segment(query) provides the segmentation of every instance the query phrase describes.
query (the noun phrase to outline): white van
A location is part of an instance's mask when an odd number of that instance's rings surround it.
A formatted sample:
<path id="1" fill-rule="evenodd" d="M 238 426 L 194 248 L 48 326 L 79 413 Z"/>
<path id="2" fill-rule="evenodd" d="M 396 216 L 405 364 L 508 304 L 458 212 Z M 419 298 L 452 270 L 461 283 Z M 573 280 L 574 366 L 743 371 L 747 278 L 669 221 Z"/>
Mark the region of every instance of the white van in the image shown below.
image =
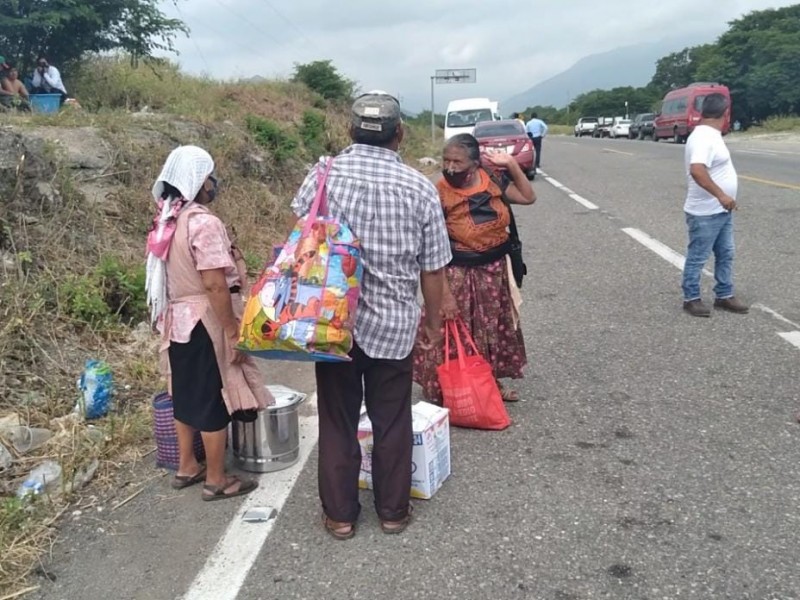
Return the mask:
<path id="1" fill-rule="evenodd" d="M 459 133 L 473 133 L 474 127 L 477 122 L 497 120 L 500 118 L 499 113 L 498 103 L 486 98 L 471 98 L 451 101 L 448 105 L 445 120 L 445 131 L 444 136 L 446 141 Z"/>

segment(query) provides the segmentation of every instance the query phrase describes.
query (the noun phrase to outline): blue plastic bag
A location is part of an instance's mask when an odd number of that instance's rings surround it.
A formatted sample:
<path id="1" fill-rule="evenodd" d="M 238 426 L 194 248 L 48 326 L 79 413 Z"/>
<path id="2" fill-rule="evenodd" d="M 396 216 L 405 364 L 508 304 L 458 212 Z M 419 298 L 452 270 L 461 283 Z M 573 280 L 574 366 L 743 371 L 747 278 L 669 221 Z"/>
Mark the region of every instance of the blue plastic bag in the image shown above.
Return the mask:
<path id="1" fill-rule="evenodd" d="M 96 419 L 105 416 L 108 412 L 113 391 L 113 377 L 109 365 L 103 361 L 93 360 L 88 360 L 77 384 L 83 395 L 76 406 L 76 411 L 87 419 Z"/>

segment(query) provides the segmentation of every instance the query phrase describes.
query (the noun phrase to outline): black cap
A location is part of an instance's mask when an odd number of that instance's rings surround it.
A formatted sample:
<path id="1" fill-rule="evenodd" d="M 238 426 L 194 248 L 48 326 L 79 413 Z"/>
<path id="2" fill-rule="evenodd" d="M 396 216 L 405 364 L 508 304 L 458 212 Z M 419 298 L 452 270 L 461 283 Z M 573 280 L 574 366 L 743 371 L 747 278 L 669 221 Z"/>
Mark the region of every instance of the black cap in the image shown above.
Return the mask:
<path id="1" fill-rule="evenodd" d="M 351 117 L 353 126 L 366 131 L 383 132 L 395 130 L 402 121 L 401 109 L 398 100 L 386 92 L 376 90 L 364 94 L 357 98 L 352 106 L 352 113 Z"/>

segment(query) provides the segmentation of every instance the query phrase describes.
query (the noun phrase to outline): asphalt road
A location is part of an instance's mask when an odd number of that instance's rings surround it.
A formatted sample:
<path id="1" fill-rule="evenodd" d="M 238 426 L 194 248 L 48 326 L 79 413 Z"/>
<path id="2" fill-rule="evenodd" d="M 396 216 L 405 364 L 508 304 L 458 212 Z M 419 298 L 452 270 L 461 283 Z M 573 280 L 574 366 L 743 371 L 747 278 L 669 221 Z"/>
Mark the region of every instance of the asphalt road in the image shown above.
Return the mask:
<path id="1" fill-rule="evenodd" d="M 431 501 L 416 501 L 416 520 L 403 536 L 382 535 L 367 491 L 362 495 L 364 510 L 355 539 L 337 543 L 321 530 L 316 492 L 316 456 L 304 468 L 240 592 L 239 599 L 505 599 L 566 600 L 620 599 L 787 600 L 800 598 L 800 427 L 792 418 L 800 403 L 797 381 L 800 350 L 777 334 L 799 329 L 800 289 L 795 232 L 800 214 L 800 145 L 730 139 L 741 180 L 740 209 L 736 216 L 738 296 L 763 307 L 745 316 L 716 312 L 711 319 L 693 319 L 681 311 L 680 271 L 622 230 L 637 229 L 681 254 L 684 250 L 682 147 L 667 143 L 555 138 L 546 140 L 542 162 L 545 173 L 600 208 L 591 211 L 548 182 L 537 179 L 538 204 L 517 210 L 530 273 L 524 284 L 523 324 L 530 363 L 525 380 L 515 383 L 525 401 L 508 408 L 515 423 L 505 432 L 452 431 L 452 476 Z M 59 576 L 55 583 L 43 582 L 40 599 L 180 598 L 204 563 L 237 506 L 207 506 L 194 495 L 172 493 L 163 478 L 109 518 L 116 534 L 99 533 L 95 523 L 67 529 L 47 568 Z M 704 280 L 704 292 L 710 298 L 711 280 Z"/>

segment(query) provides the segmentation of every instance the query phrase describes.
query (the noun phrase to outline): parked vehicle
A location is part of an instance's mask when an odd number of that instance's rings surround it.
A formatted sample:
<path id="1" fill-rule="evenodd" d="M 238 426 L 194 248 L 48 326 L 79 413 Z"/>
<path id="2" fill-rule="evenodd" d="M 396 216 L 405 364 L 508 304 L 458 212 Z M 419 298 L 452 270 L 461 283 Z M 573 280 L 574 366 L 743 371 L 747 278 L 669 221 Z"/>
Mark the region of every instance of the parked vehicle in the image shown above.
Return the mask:
<path id="1" fill-rule="evenodd" d="M 481 162 L 483 166 L 492 169 L 497 169 L 488 159 L 488 155 L 495 153 L 506 153 L 512 155 L 529 178 L 534 179 L 536 171 L 535 166 L 535 151 L 532 142 L 528 136 L 524 126 L 517 119 L 512 120 L 490 121 L 479 122 L 475 126 L 473 134 L 479 142 L 481 154 Z"/>
<path id="2" fill-rule="evenodd" d="M 472 133 L 477 122 L 500 120 L 498 103 L 487 98 L 471 98 L 451 101 L 448 105 L 445 120 L 445 141 L 456 135 L 462 133 Z"/>
<path id="3" fill-rule="evenodd" d="M 592 135 L 598 123 L 598 119 L 595 117 L 580 117 L 578 120 L 574 128 L 574 133 L 575 137 L 582 137 L 585 135 Z"/>
<path id="4" fill-rule="evenodd" d="M 615 139 L 619 137 L 628 137 L 631 123 L 631 120 L 623 117 L 615 117 L 609 129 L 609 137 Z"/>
<path id="5" fill-rule="evenodd" d="M 629 130 L 629 138 L 641 140 L 648 136 L 652 136 L 653 130 L 653 122 L 655 117 L 655 113 L 643 113 L 635 116 L 631 123 Z"/>
<path id="6" fill-rule="evenodd" d="M 602 138 L 609 137 L 610 133 L 610 128 L 613 121 L 613 117 L 601 117 L 598 119 L 598 123 L 592 134 L 593 138 Z"/>
<path id="7" fill-rule="evenodd" d="M 676 143 L 684 143 L 701 119 L 702 103 L 706 96 L 712 93 L 723 93 L 730 101 L 730 92 L 726 86 L 715 83 L 698 82 L 682 88 L 671 91 L 663 98 L 661 111 L 654 119 L 653 141 L 665 138 L 671 138 Z M 723 134 L 727 134 L 730 130 L 730 112 L 729 110 L 723 128 Z"/>

